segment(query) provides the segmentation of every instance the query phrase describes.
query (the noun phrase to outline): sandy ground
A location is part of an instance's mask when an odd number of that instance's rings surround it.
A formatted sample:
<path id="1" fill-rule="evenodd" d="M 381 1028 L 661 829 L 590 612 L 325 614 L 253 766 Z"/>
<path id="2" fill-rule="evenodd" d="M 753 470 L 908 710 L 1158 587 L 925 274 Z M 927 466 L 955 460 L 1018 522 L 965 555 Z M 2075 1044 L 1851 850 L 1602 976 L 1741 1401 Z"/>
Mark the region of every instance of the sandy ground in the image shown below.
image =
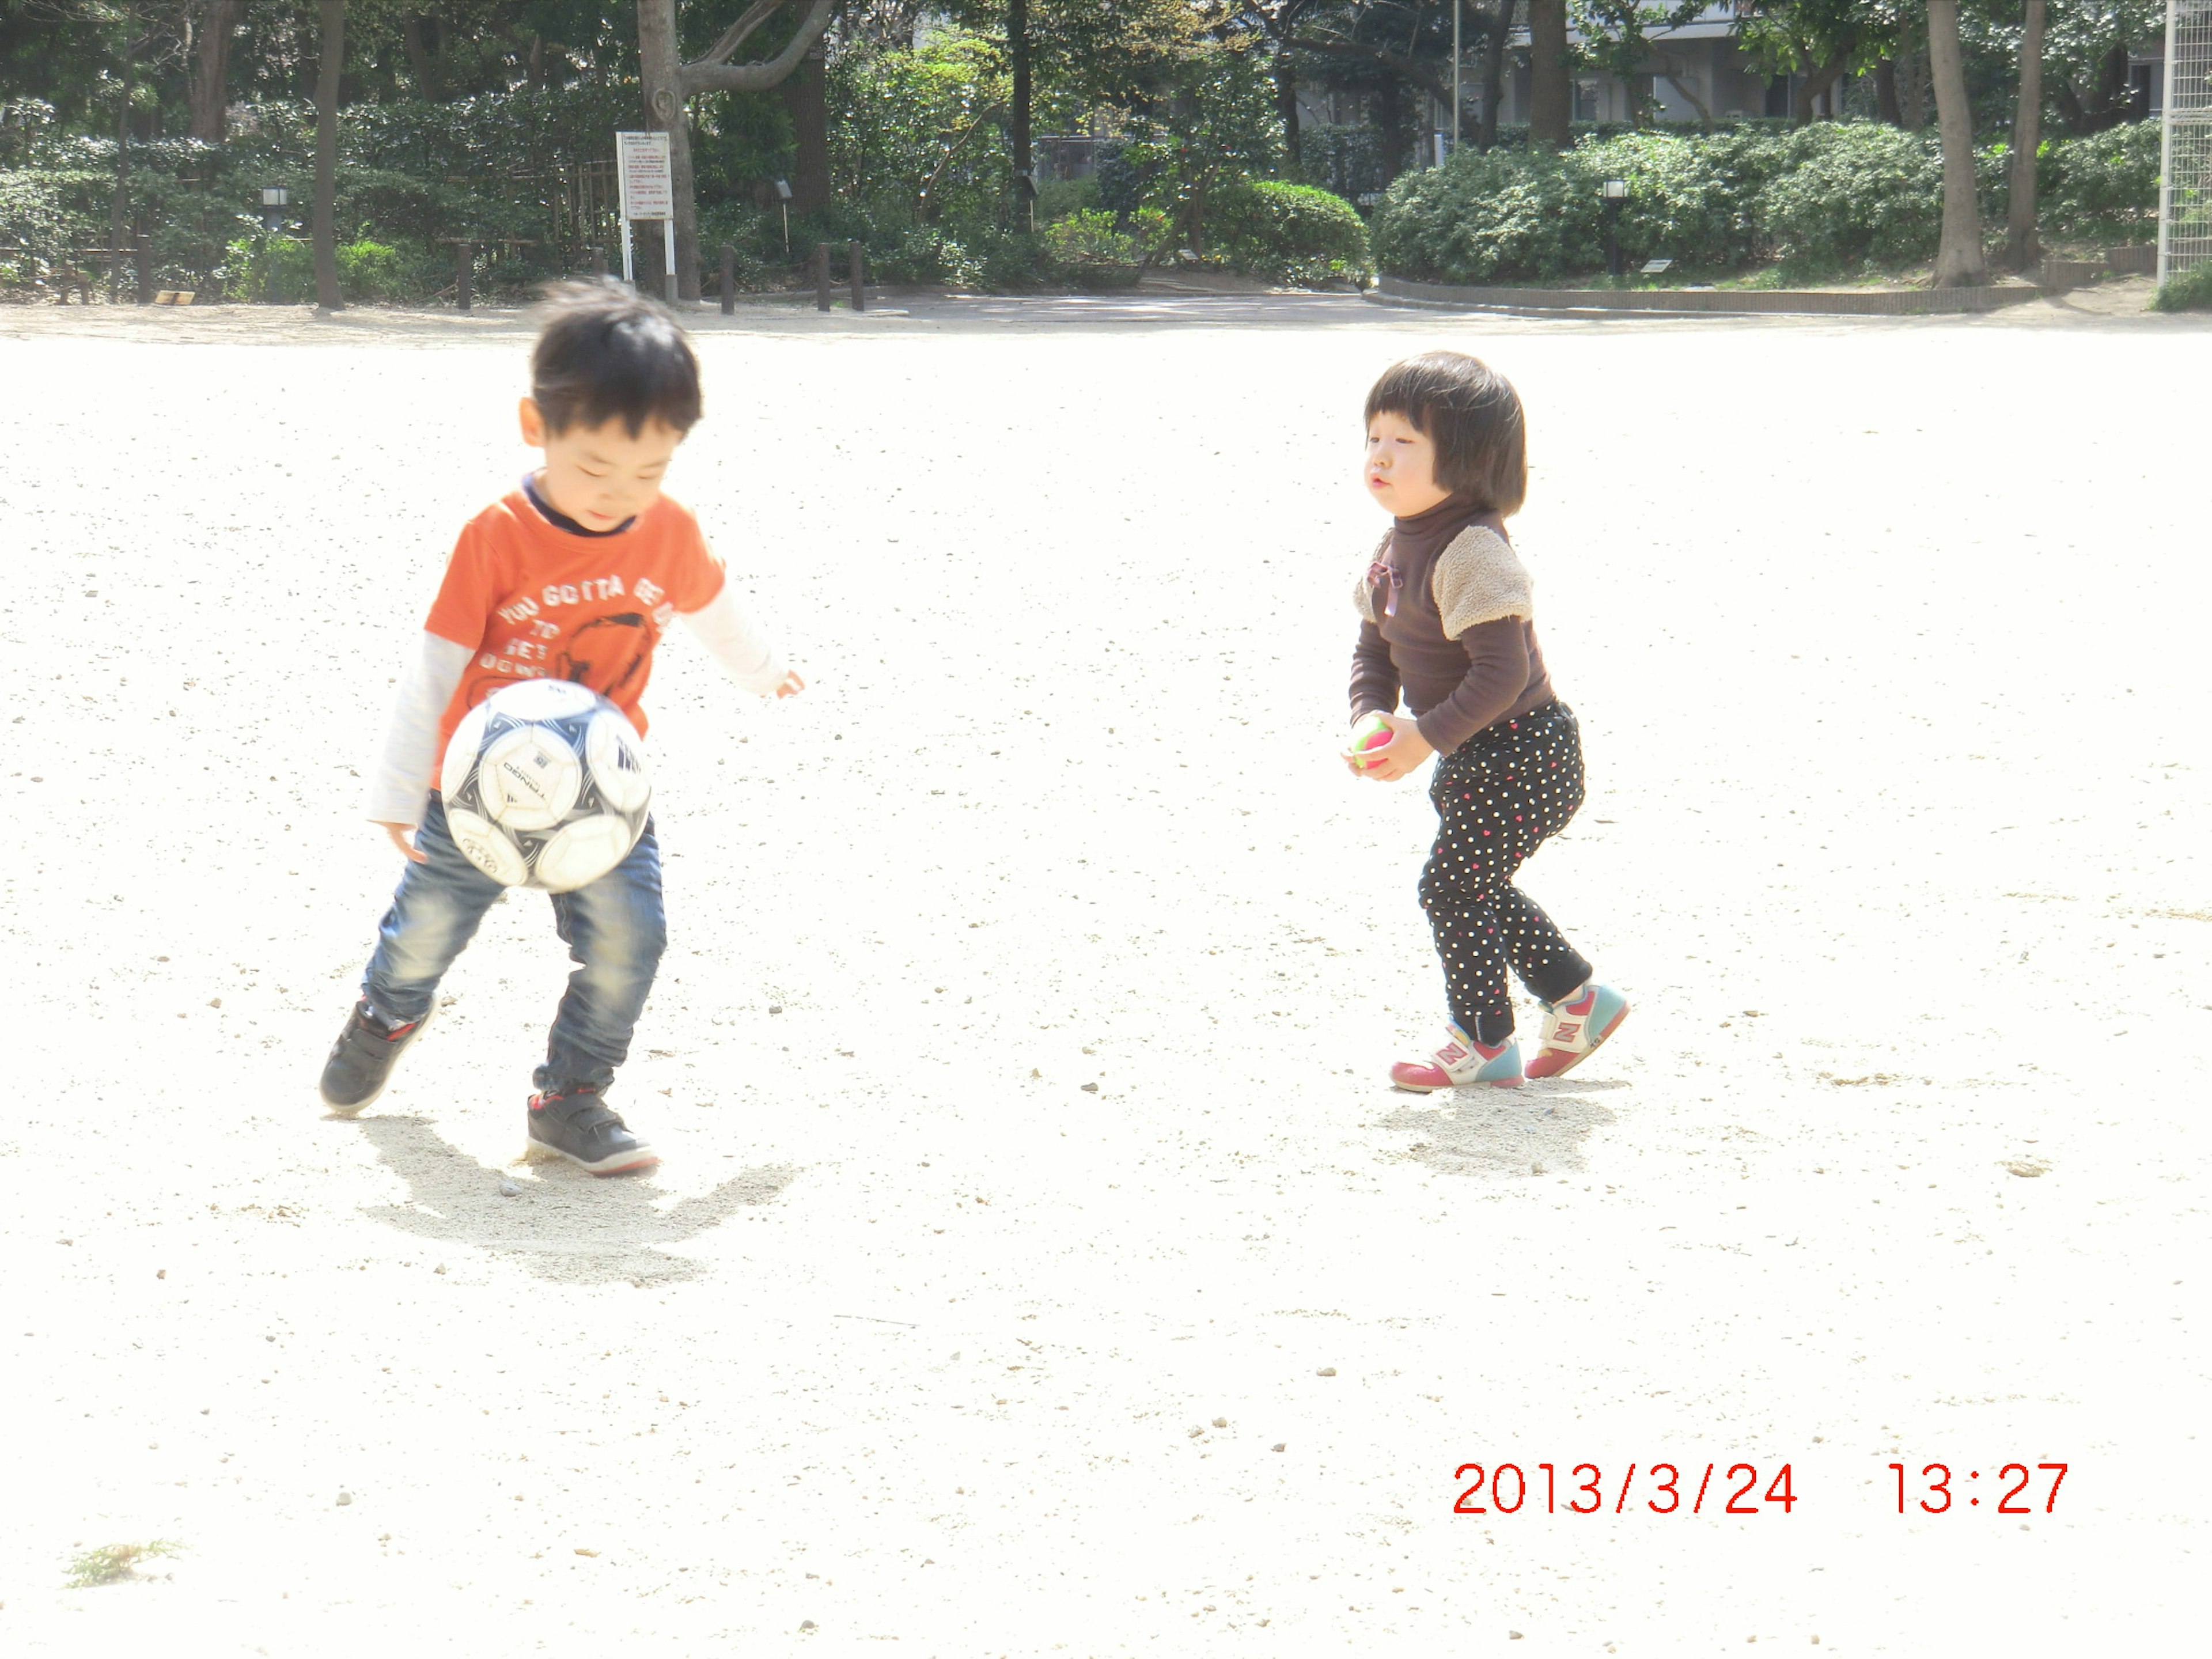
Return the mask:
<path id="1" fill-rule="evenodd" d="M 562 964 L 542 899 L 517 894 L 453 972 L 440 1023 L 362 1121 L 325 1118 L 313 1086 L 395 872 L 356 781 L 454 529 L 526 465 L 511 428 L 527 334 L 518 319 L 0 311 L 0 450 L 7 481 L 0 985 L 16 1051 L 0 1135 L 9 1437 L 0 1476 L 0 1650 L 33 1655 L 1212 1654 L 1712 1652 L 1751 1642 L 1889 1654 L 2181 1652 L 2203 1577 L 2204 1068 L 2212 1047 L 2201 477 L 2212 327 L 2042 305 L 1971 320 L 1567 324 L 1395 313 L 1345 299 L 1137 299 L 922 304 L 866 319 L 761 309 L 701 327 L 710 408 L 674 479 L 817 688 L 797 704 L 758 709 L 677 636 L 651 696 L 674 945 L 617 1099 L 669 1156 L 653 1178 L 611 1183 L 508 1166 Z M 1492 357 L 1530 404 L 1538 476 L 1522 531 L 1556 680 L 1584 722 L 1591 799 L 1526 879 L 1638 1009 L 1615 1044 L 1569 1079 L 1478 1100 L 1394 1097 L 1380 1068 L 1437 1023 L 1437 977 L 1411 891 L 1431 820 L 1419 792 L 1352 781 L 1338 765 L 1351 579 L 1377 531 L 1354 481 L 1359 397 L 1390 357 L 1437 342 Z M 132 1584 L 64 1589 L 87 1549 L 163 1539 L 180 1547 Z M 1517 1513 L 1454 1514 L 1463 1464 L 1510 1462 L 1533 1483 Z M 2002 1464 L 2064 1462 L 2056 1504 L 1999 1516 Z M 1921 1513 L 1922 1465 L 1954 1469 L 1951 1510 Z M 1686 1471 L 1676 1513 L 1654 1514 L 1659 1462 Z M 1786 1463 L 1794 1507 L 1759 1501 Z"/>

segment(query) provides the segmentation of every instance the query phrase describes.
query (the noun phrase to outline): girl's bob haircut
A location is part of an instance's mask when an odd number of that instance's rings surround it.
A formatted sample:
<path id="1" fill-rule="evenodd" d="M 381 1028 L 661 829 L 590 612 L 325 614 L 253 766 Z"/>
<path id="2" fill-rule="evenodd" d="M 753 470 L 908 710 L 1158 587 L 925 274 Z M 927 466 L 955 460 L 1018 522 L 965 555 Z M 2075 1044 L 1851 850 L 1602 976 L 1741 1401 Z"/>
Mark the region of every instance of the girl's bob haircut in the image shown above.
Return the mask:
<path id="1" fill-rule="evenodd" d="M 1510 515 L 1521 509 L 1528 489 L 1523 411 L 1516 393 L 1509 380 L 1478 359 L 1465 354 L 1439 349 L 1395 363 L 1375 384 L 1366 400 L 1364 420 L 1370 424 L 1382 414 L 1397 414 L 1431 441 L 1436 451 L 1435 476 L 1437 485 L 1472 502 L 1479 511 Z"/>

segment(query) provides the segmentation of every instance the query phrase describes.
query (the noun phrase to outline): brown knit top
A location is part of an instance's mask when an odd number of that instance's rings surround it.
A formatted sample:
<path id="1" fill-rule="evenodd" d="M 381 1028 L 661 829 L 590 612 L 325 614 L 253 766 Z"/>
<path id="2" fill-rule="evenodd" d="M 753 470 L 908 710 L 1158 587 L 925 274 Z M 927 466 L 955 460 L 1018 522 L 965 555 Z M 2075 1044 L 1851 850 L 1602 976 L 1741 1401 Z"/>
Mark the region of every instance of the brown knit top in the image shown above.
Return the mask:
<path id="1" fill-rule="evenodd" d="M 1356 593 L 1363 619 L 1352 665 L 1350 697 L 1353 720 L 1373 712 L 1396 713 L 1401 698 L 1431 746 L 1448 753 L 1490 725 L 1530 713 L 1554 697 L 1535 635 L 1530 579 L 1510 547 L 1500 518 L 1455 497 L 1415 517 L 1395 520 Z"/>

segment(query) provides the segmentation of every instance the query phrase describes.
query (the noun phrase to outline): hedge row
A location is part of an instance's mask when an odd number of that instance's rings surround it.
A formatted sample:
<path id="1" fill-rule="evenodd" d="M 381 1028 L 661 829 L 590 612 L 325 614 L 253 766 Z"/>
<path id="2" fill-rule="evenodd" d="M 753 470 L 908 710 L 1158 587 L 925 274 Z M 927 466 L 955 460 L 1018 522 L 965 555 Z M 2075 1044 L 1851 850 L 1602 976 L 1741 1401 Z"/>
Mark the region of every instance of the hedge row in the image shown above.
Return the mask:
<path id="1" fill-rule="evenodd" d="M 1631 262 L 1666 256 L 1689 270 L 1718 273 L 1771 259 L 1797 276 L 1908 265 L 1933 257 L 1942 228 L 1942 164 L 1936 137 L 1873 124 L 1822 124 L 1785 131 L 1737 130 L 1685 136 L 1649 131 L 1591 139 L 1561 155 L 1523 149 L 1463 150 L 1437 168 L 1401 176 L 1385 196 L 1371 227 L 1376 261 L 1385 273 L 1415 280 L 1475 284 L 1509 279 L 1552 279 L 1602 270 L 1606 259 L 1601 182 L 1620 178 L 1630 188 L 1617 223 L 1621 252 Z M 2045 240 L 2118 242 L 2148 239 L 2156 222 L 2159 131 L 2140 123 L 2094 137 L 2048 143 L 2039 149 L 2039 218 Z M 2004 208 L 2004 151 L 2000 144 L 1978 156 L 1985 220 L 2000 223 Z"/>

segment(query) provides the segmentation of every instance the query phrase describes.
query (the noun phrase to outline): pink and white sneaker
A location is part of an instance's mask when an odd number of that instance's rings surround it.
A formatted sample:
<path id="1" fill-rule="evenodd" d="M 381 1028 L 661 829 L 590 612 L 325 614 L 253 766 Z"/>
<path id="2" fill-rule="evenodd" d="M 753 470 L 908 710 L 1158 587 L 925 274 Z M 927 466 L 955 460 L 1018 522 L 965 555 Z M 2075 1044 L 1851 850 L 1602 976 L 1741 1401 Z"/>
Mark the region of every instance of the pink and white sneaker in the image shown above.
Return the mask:
<path id="1" fill-rule="evenodd" d="M 1614 1034 L 1631 1008 L 1621 994 L 1592 981 L 1570 998 L 1556 1004 L 1545 1004 L 1540 1050 L 1527 1067 L 1527 1076 L 1539 1079 L 1559 1075 L 1576 1066 Z"/>
<path id="2" fill-rule="evenodd" d="M 1487 1047 L 1452 1023 L 1447 1026 L 1446 1042 L 1426 1061 L 1395 1061 L 1389 1072 L 1394 1086 L 1406 1091 L 1425 1093 L 1480 1083 L 1499 1088 L 1518 1087 L 1524 1079 L 1516 1039 L 1510 1037 L 1499 1047 Z"/>

